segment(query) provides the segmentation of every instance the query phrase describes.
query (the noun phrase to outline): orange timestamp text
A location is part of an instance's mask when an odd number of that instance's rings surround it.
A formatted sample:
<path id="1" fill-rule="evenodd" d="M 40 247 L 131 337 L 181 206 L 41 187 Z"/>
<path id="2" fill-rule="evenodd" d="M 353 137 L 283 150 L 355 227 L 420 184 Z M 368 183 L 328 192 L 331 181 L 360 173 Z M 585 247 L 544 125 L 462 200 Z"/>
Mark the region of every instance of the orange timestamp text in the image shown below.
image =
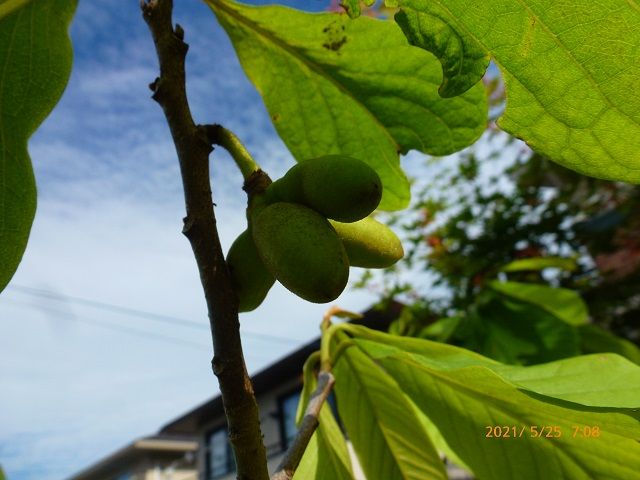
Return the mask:
<path id="1" fill-rule="evenodd" d="M 601 434 L 600 426 L 578 425 L 573 425 L 569 431 L 568 427 L 562 427 L 558 425 L 485 425 L 485 438 L 497 438 L 501 439 L 530 437 L 528 438 L 543 438 L 556 439 L 565 436 L 565 432 L 573 438 L 599 438 Z"/>

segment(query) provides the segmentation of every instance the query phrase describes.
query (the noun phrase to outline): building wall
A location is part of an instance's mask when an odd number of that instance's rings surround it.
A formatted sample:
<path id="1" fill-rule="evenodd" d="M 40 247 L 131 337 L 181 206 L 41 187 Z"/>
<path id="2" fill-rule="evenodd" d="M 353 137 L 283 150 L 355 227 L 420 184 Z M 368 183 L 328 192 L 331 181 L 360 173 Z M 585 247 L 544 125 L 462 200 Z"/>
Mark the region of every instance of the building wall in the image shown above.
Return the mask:
<path id="1" fill-rule="evenodd" d="M 198 480 L 198 472 L 193 469 L 167 469 L 155 468 L 153 469 L 148 469 L 145 474 L 138 477 L 141 480 Z"/>
<path id="2" fill-rule="evenodd" d="M 261 416 L 261 428 L 268 454 L 268 466 L 270 475 L 274 473 L 284 454 L 281 449 L 281 436 L 279 412 L 279 399 L 284 396 L 302 387 L 302 375 L 280 384 L 271 391 L 257 397 L 258 406 Z M 220 427 L 225 425 L 225 418 L 220 418 L 207 424 L 200 432 L 198 462 L 199 480 L 207 480 L 206 475 L 206 440 L 208 433 Z M 355 480 L 366 480 L 351 444 L 347 442 L 351 459 Z M 236 480 L 235 471 L 223 476 L 217 477 L 216 480 Z"/>
<path id="3" fill-rule="evenodd" d="M 257 397 L 260 414 L 261 429 L 268 454 L 268 465 L 270 473 L 274 472 L 283 455 L 281 448 L 281 439 L 278 398 L 302 387 L 302 375 L 278 384 L 276 388 Z M 207 467 L 206 462 L 206 439 L 209 432 L 224 426 L 226 422 L 224 418 L 220 417 L 204 426 L 201 430 L 199 436 L 198 464 L 199 480 L 206 480 Z M 216 480 L 235 480 L 235 471 L 227 475 L 216 478 Z"/>

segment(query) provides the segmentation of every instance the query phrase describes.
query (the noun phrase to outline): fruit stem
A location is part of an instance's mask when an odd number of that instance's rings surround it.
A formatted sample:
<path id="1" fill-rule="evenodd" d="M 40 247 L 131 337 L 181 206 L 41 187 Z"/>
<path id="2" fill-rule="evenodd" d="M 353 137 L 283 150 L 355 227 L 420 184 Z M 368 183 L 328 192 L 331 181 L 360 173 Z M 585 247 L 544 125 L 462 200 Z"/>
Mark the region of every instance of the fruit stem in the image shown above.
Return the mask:
<path id="1" fill-rule="evenodd" d="M 220 146 L 227 150 L 234 160 L 243 175 L 244 180 L 248 180 L 254 172 L 260 170 L 260 167 L 237 136 L 234 133 L 220 125 L 209 125 L 205 126 L 209 138 L 212 143 Z"/>

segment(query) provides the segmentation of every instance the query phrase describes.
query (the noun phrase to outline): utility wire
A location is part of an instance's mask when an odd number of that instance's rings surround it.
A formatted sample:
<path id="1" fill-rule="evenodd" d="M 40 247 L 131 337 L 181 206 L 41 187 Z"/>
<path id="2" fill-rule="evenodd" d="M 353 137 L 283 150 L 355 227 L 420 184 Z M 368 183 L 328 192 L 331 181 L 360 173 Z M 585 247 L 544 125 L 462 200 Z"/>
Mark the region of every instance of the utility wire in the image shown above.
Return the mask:
<path id="1" fill-rule="evenodd" d="M 114 324 L 93 319 L 85 319 L 64 315 L 58 310 L 46 307 L 38 307 L 57 314 L 59 319 L 91 325 L 100 327 L 123 333 L 127 333 L 138 337 L 142 337 L 146 339 L 160 340 L 169 342 L 173 344 L 178 343 L 209 351 L 209 349 L 206 345 L 198 343 L 153 332 L 150 332 L 133 328 L 127 326 Z M 6 299 L 5 301 L 18 306 L 34 308 L 32 304 L 11 299 Z"/>
<path id="2" fill-rule="evenodd" d="M 209 326 L 199 322 L 176 317 L 146 311 L 99 301 L 57 293 L 52 291 L 25 286 L 11 284 L 6 287 L 21 293 L 46 299 L 51 301 L 68 302 L 89 307 L 124 315 L 130 315 L 158 322 L 160 322 L 192 328 L 204 329 L 208 330 Z M 241 331 L 242 335 L 246 337 L 281 343 L 289 345 L 293 343 L 301 343 L 302 340 L 254 332 Z"/>

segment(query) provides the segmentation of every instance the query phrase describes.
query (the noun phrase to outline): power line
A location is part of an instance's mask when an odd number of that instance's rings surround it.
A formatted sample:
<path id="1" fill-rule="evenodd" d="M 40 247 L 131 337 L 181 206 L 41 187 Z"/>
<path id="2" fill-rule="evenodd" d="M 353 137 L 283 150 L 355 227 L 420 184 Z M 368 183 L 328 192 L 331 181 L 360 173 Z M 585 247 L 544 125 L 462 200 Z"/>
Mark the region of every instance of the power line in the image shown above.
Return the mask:
<path id="1" fill-rule="evenodd" d="M 93 319 L 86 319 L 59 315 L 59 319 L 97 326 L 115 331 L 149 339 L 167 341 L 173 344 L 178 343 L 192 347 L 196 347 L 200 349 L 210 351 L 206 345 L 184 339 L 176 338 L 153 332 L 150 332 L 129 327 L 122 325 L 118 325 Z M 33 308 L 32 304 L 11 299 L 7 299 L 6 302 L 23 307 L 28 307 Z M 62 312 L 52 308 L 44 307 L 38 307 L 61 315 Z"/>
<path id="2" fill-rule="evenodd" d="M 51 301 L 66 302 L 73 303 L 119 314 L 135 316 L 153 321 L 166 323 L 191 328 L 203 329 L 208 330 L 209 326 L 198 322 L 177 317 L 155 313 L 100 301 L 62 294 L 48 290 L 12 284 L 6 288 L 11 289 L 21 293 L 46 299 Z M 243 335 L 250 338 L 281 343 L 289 345 L 302 342 L 301 340 L 255 332 L 242 331 Z"/>

